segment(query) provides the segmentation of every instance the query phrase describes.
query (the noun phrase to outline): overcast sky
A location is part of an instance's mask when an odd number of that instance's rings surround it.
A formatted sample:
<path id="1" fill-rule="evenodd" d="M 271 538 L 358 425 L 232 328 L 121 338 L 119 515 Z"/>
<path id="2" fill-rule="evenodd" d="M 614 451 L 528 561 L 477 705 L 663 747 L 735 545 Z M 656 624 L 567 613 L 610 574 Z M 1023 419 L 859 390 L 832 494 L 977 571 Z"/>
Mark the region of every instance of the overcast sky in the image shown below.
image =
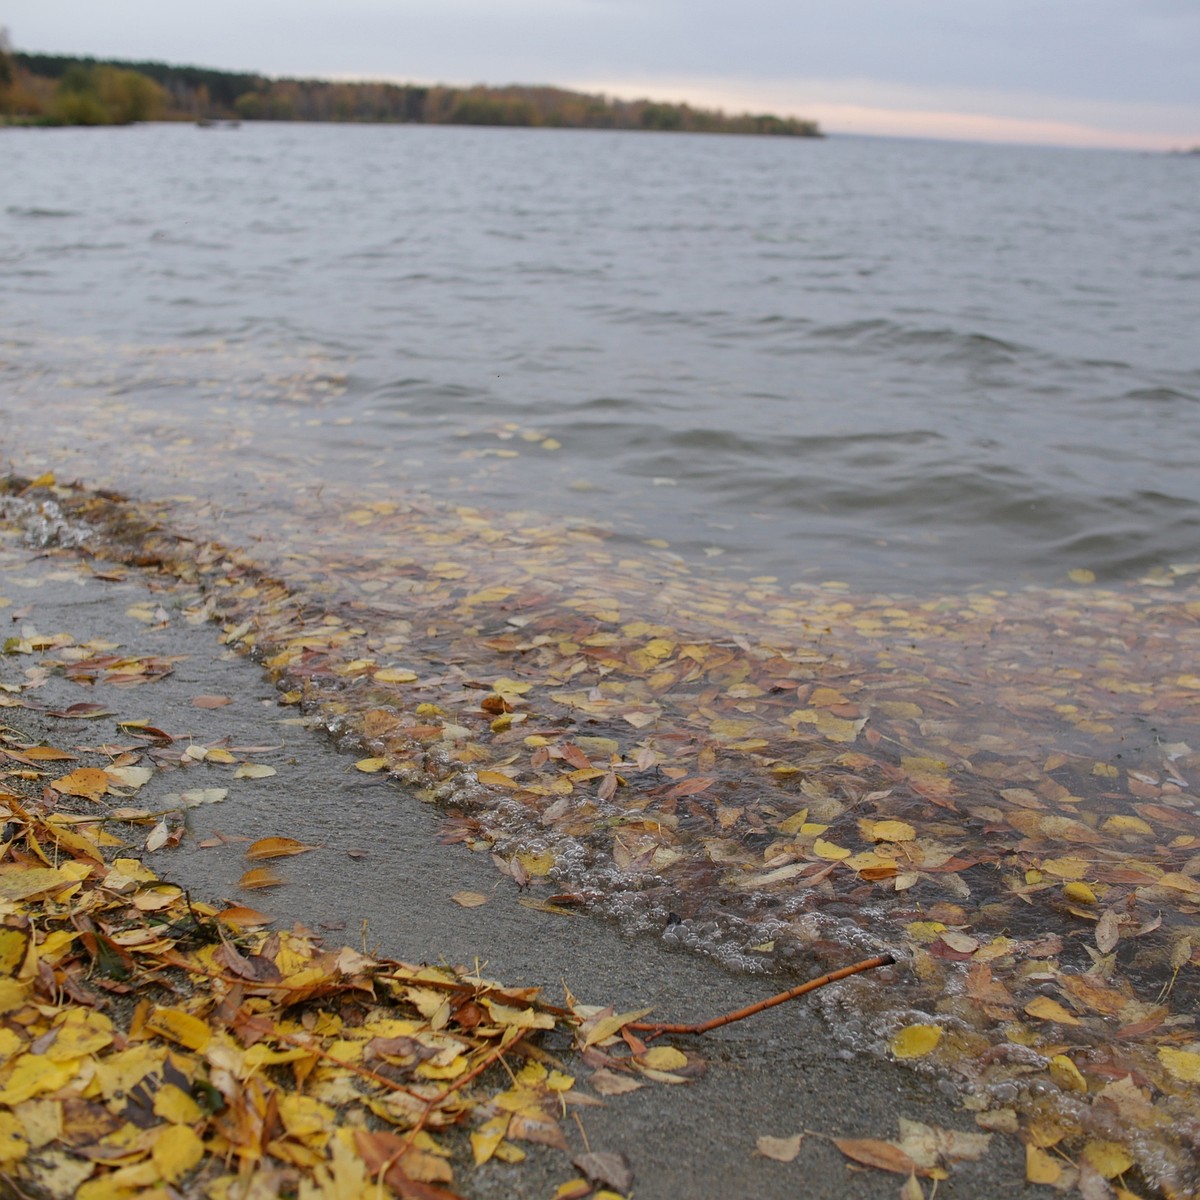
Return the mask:
<path id="1" fill-rule="evenodd" d="M 839 0 L 400 0 L 10 0 L 0 10 L 17 49 L 160 60 L 282 75 L 377 78 L 458 84 L 550 83 L 630 97 L 647 96 L 813 117 L 828 131 L 1167 149 L 1200 143 L 1200 0 Z"/>

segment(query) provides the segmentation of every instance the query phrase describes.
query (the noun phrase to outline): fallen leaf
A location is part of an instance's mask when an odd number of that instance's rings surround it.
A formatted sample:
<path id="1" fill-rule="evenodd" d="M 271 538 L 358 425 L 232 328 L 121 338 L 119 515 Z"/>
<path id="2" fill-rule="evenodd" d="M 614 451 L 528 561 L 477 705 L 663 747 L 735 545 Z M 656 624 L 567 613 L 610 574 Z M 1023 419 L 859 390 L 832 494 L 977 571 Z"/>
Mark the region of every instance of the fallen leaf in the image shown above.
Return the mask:
<path id="1" fill-rule="evenodd" d="M 265 764 L 243 763 L 234 771 L 234 777 L 241 779 L 261 779 L 277 775 L 277 768 Z"/>
<path id="2" fill-rule="evenodd" d="M 805 1135 L 801 1133 L 786 1137 L 776 1137 L 768 1135 L 759 1136 L 756 1140 L 756 1150 L 761 1156 L 784 1163 L 791 1162 L 798 1156 Z"/>
<path id="3" fill-rule="evenodd" d="M 573 1165 L 591 1181 L 609 1186 L 622 1195 L 628 1193 L 633 1183 L 634 1175 L 626 1156 L 619 1152 L 610 1151 L 606 1152 L 589 1152 L 572 1159 Z"/>
<path id="4" fill-rule="evenodd" d="M 302 843 L 290 837 L 266 837 L 253 842 L 245 851 L 245 857 L 252 861 L 264 860 L 301 854 L 319 847 Z"/>
<path id="5" fill-rule="evenodd" d="M 900 1029 L 891 1038 L 890 1047 L 894 1056 L 898 1059 L 908 1059 L 922 1057 L 930 1053 L 939 1043 L 943 1035 L 943 1030 L 940 1026 L 924 1024 L 914 1024 Z"/>
<path id="6" fill-rule="evenodd" d="M 884 1171 L 906 1175 L 921 1173 L 911 1158 L 893 1143 L 877 1139 L 863 1138 L 832 1138 L 833 1143 L 845 1155 L 855 1161 Z"/>
<path id="7" fill-rule="evenodd" d="M 255 868 L 244 873 L 238 881 L 238 887 L 249 890 L 269 888 L 279 886 L 286 882 L 283 878 L 268 868 Z"/>

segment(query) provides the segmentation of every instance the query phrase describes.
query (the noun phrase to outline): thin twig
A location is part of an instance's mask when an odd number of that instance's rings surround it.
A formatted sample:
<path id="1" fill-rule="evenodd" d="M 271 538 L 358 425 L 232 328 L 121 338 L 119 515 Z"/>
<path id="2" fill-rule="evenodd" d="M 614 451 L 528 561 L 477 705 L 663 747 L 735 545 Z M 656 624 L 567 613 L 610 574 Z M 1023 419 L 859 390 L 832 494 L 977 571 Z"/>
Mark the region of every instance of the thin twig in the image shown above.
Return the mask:
<path id="1" fill-rule="evenodd" d="M 683 1023 L 631 1022 L 626 1025 L 626 1029 L 650 1033 L 655 1036 L 666 1033 L 679 1034 L 703 1034 L 739 1020 L 743 1019 L 847 977 L 881 966 L 893 963 L 895 959 L 889 954 L 882 954 L 823 975 L 769 998 L 702 1023 L 687 1024 Z"/>

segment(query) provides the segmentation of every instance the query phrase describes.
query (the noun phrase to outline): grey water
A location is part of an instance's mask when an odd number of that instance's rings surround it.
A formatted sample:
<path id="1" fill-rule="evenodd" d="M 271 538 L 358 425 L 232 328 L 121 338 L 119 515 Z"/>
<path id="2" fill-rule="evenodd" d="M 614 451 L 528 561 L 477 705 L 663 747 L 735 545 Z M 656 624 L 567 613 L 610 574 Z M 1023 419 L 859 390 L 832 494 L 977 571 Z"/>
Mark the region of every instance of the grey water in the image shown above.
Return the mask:
<path id="1" fill-rule="evenodd" d="M 383 480 L 497 508 L 585 516 L 752 576 L 849 580 L 854 587 L 904 591 L 1057 581 L 1075 567 L 1115 581 L 1200 556 L 1200 176 L 1189 157 L 854 138 L 804 140 L 543 130 L 262 124 L 224 131 L 162 124 L 121 130 L 0 130 L 0 392 L 0 457 L 63 433 L 38 422 L 36 397 L 85 381 L 80 403 L 130 402 L 170 413 L 175 434 L 213 422 L 230 396 L 257 412 L 243 455 L 333 482 Z M 110 455 L 104 482 L 139 488 Z M 310 365 L 281 386 L 288 355 Z"/>

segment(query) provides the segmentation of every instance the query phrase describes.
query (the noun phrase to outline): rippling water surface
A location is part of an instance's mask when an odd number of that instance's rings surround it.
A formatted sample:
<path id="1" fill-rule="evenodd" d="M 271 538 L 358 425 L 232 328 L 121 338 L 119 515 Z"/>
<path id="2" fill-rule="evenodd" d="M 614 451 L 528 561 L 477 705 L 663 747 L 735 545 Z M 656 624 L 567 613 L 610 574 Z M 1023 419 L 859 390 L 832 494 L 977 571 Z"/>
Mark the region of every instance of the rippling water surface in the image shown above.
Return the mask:
<path id="1" fill-rule="evenodd" d="M 202 572 L 219 560 L 213 538 L 238 551 L 237 572 L 219 577 L 232 640 L 253 638 L 291 700 L 371 743 L 401 777 L 438 793 L 451 837 L 495 850 L 512 874 L 652 934 L 750 971 L 802 971 L 855 950 L 889 949 L 907 962 L 904 982 L 857 997 L 837 1027 L 860 1045 L 890 1046 L 913 1023 L 945 1037 L 930 1061 L 980 1108 L 1013 1103 L 1026 1115 L 1062 1092 L 1056 1119 L 1101 1122 L 1104 1079 L 1153 1080 L 1157 1125 L 1135 1147 L 1146 1179 L 1192 1188 L 1200 1118 L 1178 1085 L 1200 1060 L 1190 1015 L 1200 995 L 1200 759 L 1195 730 L 1200 708 L 1200 379 L 1196 163 L 1184 157 L 859 140 L 803 141 L 545 131 L 244 125 L 240 130 L 5 131 L 0 141 L 0 465 L 121 490 L 191 537 Z M 1045 1073 L 1065 1046 L 1091 1082 L 1086 1120 L 1071 1075 Z"/>
<path id="2" fill-rule="evenodd" d="M 62 375 L 193 425 L 223 399 L 252 400 L 255 452 L 315 464 L 321 479 L 401 481 L 450 493 L 461 485 L 498 507 L 529 506 L 601 518 L 762 573 L 903 589 L 1060 579 L 1071 566 L 1122 579 L 1196 551 L 1200 541 L 1195 300 L 1200 274 L 1194 162 L 1165 156 L 866 140 L 792 141 L 544 131 L 246 125 L 234 132 L 175 127 L 6 133 L 0 271 L 9 380 Z M 538 451 L 536 432 L 562 448 Z"/>

